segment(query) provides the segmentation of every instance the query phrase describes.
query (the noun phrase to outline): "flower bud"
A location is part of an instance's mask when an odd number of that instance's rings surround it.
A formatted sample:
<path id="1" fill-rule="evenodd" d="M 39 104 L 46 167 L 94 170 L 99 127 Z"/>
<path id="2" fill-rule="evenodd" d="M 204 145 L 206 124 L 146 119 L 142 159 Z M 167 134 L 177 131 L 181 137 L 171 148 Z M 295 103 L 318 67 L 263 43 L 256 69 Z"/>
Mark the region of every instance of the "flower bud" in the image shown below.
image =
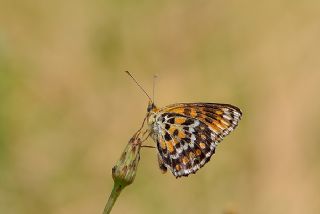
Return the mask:
<path id="1" fill-rule="evenodd" d="M 138 165 L 140 158 L 140 153 L 141 143 L 140 132 L 137 132 L 130 140 L 123 152 L 120 158 L 116 164 L 112 169 L 112 175 L 114 182 L 119 184 L 122 188 L 130 184 L 134 181 Z"/>

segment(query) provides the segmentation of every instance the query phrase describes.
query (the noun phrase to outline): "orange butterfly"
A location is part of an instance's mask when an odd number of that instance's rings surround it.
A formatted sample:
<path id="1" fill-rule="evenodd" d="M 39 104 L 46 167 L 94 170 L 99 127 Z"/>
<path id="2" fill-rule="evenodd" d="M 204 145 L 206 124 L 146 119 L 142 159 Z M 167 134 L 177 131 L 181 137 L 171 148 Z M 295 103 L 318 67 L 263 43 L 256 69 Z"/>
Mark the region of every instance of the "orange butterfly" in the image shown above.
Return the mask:
<path id="1" fill-rule="evenodd" d="M 207 163 L 215 152 L 216 147 L 223 138 L 236 128 L 243 114 L 239 108 L 229 104 L 209 103 L 182 103 L 170 105 L 162 108 L 157 108 L 150 97 L 129 72 L 127 72 L 149 98 L 149 103 L 145 120 L 148 126 L 147 132 L 157 145 L 159 165 L 161 170 L 164 172 L 169 168 L 175 177 L 187 176 L 192 173 L 194 173 Z"/>

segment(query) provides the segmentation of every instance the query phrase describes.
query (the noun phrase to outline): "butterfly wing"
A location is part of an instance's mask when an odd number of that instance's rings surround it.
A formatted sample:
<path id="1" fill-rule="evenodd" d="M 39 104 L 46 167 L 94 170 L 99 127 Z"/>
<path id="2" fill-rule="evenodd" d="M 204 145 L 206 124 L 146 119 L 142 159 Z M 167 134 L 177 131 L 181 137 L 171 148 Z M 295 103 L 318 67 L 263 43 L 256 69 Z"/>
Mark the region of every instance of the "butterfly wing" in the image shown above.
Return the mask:
<path id="1" fill-rule="evenodd" d="M 176 177 L 187 176 L 192 173 L 194 173 L 207 163 L 215 151 L 217 144 L 237 126 L 242 114 L 239 108 L 228 104 L 206 103 L 182 103 L 168 106 L 159 110 L 156 122 L 158 131 L 153 137 L 157 143 L 157 147 L 159 152 L 159 159 L 165 167 L 169 168 Z"/>

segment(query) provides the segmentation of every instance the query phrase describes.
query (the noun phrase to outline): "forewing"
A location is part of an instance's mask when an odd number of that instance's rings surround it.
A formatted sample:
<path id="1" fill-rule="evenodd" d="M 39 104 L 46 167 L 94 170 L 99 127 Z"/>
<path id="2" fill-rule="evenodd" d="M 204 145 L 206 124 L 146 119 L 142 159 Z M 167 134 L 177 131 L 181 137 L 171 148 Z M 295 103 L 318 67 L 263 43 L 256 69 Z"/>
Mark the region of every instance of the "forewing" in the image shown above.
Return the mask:
<path id="1" fill-rule="evenodd" d="M 194 173 L 208 162 L 215 151 L 217 144 L 237 126 L 242 114 L 239 108 L 228 104 L 204 103 L 185 103 L 183 104 L 178 104 L 166 107 L 160 110 L 157 120 L 161 127 L 157 136 L 156 137 L 159 153 L 165 166 L 171 170 L 176 177 L 187 176 L 191 173 Z"/>

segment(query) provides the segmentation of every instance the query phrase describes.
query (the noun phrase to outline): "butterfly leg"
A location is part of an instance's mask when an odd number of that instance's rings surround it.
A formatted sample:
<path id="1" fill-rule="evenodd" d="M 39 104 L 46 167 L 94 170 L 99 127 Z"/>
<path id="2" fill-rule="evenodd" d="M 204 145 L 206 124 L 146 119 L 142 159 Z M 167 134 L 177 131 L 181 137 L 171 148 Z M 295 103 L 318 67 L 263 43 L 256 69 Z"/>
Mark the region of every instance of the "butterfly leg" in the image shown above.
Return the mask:
<path id="1" fill-rule="evenodd" d="M 151 132 L 147 130 L 142 134 L 142 135 L 144 139 L 143 138 L 142 143 L 146 141 L 151 135 Z M 145 138 L 145 136 L 146 136 L 146 137 Z"/>
<path id="2" fill-rule="evenodd" d="M 143 145 L 140 147 L 149 148 L 157 148 L 155 146 Z"/>
<path id="3" fill-rule="evenodd" d="M 158 154 L 158 159 L 159 167 L 161 171 L 163 174 L 167 172 L 167 168 L 164 163 L 161 156 Z"/>

